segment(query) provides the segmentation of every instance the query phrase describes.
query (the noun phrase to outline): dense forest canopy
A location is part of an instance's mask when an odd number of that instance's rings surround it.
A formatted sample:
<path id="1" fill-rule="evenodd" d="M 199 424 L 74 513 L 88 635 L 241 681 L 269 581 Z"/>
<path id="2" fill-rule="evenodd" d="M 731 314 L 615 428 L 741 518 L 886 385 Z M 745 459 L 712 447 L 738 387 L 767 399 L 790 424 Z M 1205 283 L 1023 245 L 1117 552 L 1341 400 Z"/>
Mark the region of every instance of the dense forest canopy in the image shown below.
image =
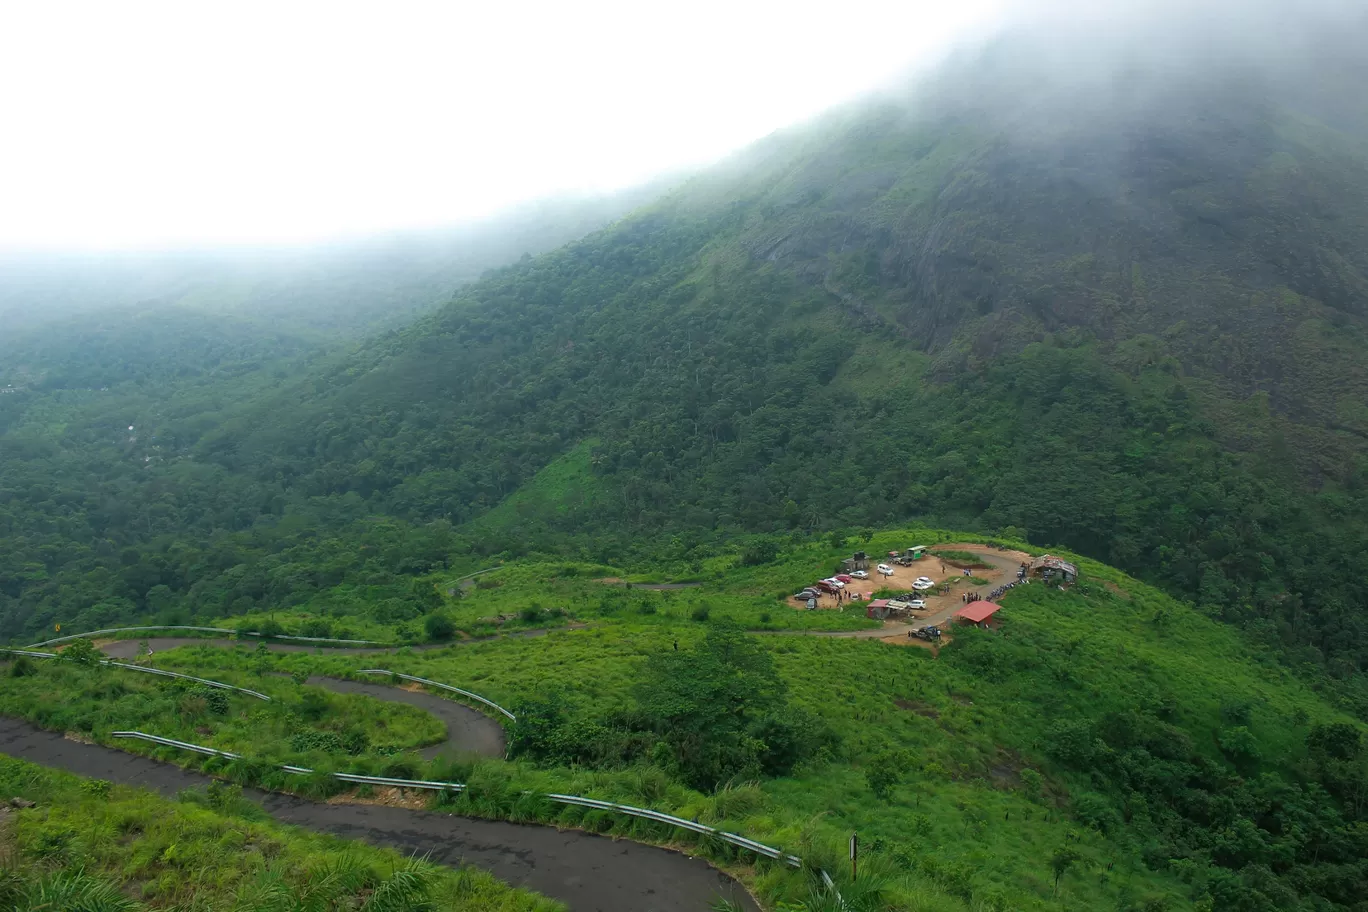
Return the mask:
<path id="1" fill-rule="evenodd" d="M 697 550 L 736 532 L 801 534 L 923 517 L 1065 545 L 1132 571 L 1278 645 L 1292 663 L 1355 679 L 1368 663 L 1365 452 L 1368 422 L 1368 125 L 1359 24 L 1257 69 L 1251 56 L 1174 76 L 1145 55 L 1124 57 L 1073 98 L 1058 81 L 1077 45 L 1004 41 L 949 63 L 910 94 L 851 106 L 770 138 L 602 231 L 489 274 L 410 326 L 373 335 L 350 350 L 309 343 L 316 325 L 261 325 L 260 311 L 147 317 L 146 327 L 122 317 L 9 341 L 0 371 L 16 391 L 0 395 L 0 636 L 22 639 L 58 623 L 89 627 L 140 616 L 202 620 L 307 603 L 401 620 L 419 617 L 432 593 L 424 573 L 496 553 L 650 554 L 664 535 Z M 401 271 L 391 287 L 401 297 L 431 277 Z M 356 298 L 368 312 L 387 292 L 368 287 Z M 338 297 L 325 270 L 314 300 Z"/>

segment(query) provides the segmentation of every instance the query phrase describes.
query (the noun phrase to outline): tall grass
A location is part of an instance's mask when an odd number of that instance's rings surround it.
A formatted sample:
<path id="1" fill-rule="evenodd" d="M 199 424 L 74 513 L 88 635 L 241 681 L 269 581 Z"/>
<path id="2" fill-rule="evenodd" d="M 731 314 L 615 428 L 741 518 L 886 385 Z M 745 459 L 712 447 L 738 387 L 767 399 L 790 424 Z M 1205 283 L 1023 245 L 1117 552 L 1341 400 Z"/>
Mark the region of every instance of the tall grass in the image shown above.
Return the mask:
<path id="1" fill-rule="evenodd" d="M 22 795 L 38 802 L 36 808 L 11 813 L 0 839 L 0 909 L 28 912 L 93 912 L 170 909 L 200 912 L 303 912 L 354 909 L 376 912 L 456 912 L 555 912 L 563 907 L 525 890 L 510 888 L 483 871 L 446 869 L 389 851 L 284 827 L 262 819 L 264 812 L 230 789 L 195 791 L 171 802 L 141 790 L 115 785 L 101 796 L 73 776 L 0 756 L 0 795 Z"/>

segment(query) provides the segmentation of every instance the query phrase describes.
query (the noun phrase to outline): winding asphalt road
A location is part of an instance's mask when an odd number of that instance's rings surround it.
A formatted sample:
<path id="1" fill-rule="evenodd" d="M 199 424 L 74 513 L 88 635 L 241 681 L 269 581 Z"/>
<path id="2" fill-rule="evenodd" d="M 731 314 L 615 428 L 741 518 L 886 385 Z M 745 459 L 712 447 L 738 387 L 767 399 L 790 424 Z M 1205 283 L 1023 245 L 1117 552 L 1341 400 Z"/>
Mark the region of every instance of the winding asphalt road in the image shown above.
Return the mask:
<path id="1" fill-rule="evenodd" d="M 435 716 L 444 723 L 447 729 L 447 741 L 421 749 L 417 752 L 427 760 L 445 753 L 474 753 L 491 757 L 503 757 L 506 750 L 506 736 L 503 727 L 493 719 L 471 708 L 423 691 L 413 691 L 397 687 L 322 676 L 310 676 L 305 683 L 338 693 L 363 695 L 389 702 L 404 703 L 421 709 Z"/>
<path id="2" fill-rule="evenodd" d="M 506 736 L 503 727 L 495 720 L 472 708 L 420 690 L 410 690 L 378 683 L 361 682 L 332 677 L 314 675 L 307 679 L 307 684 L 343 694 L 360 694 L 384 701 L 411 705 L 428 712 L 443 722 L 447 730 L 447 740 L 418 751 L 424 758 L 431 759 L 444 753 L 476 753 L 484 756 L 503 757 L 506 749 Z M 232 646 L 236 641 L 192 638 L 149 638 L 144 641 L 154 655 L 180 646 L 195 645 Z M 99 648 L 113 659 L 132 659 L 146 654 L 138 641 L 121 640 L 104 644 Z M 289 651 L 297 651 L 286 644 L 279 644 Z"/>
<path id="3" fill-rule="evenodd" d="M 734 880 L 699 859 L 655 847 L 573 831 L 380 806 L 318 804 L 291 796 L 252 790 L 244 793 L 280 822 L 424 855 L 439 863 L 475 865 L 516 886 L 524 886 L 561 901 L 578 912 L 702 912 L 720 895 L 749 912 L 759 912 L 753 900 Z M 0 716 L 0 752 L 82 775 L 150 788 L 167 796 L 209 783 L 210 777 L 166 763 L 96 745 L 75 742 L 22 721 Z M 436 751 L 450 748 L 503 753 L 502 727 L 475 711 L 433 695 L 341 679 L 313 677 L 307 682 L 334 690 L 416 705 L 445 721 L 450 736 Z M 978 552 L 995 568 L 990 585 L 1008 580 L 1019 556 L 976 546 L 956 546 Z M 238 640 L 167 637 L 147 640 L 154 653 L 185 645 L 236 646 Z M 873 630 L 804 633 L 820 636 L 872 638 L 894 636 L 914 626 L 906 623 Z M 112 658 L 133 658 L 139 653 L 138 640 L 119 640 L 101 647 Z M 948 596 L 921 624 L 948 618 L 957 608 Z M 387 648 L 329 648 L 329 654 L 377 654 L 395 651 Z M 313 652 L 317 647 L 267 642 L 268 649 L 281 652 Z M 547 631 L 528 631 L 513 635 L 536 636 Z M 499 729 L 495 736 L 483 723 Z"/>
<path id="4" fill-rule="evenodd" d="M 319 804 L 289 795 L 250 790 L 243 793 L 280 822 L 426 856 L 438 863 L 476 866 L 515 886 L 526 887 L 563 902 L 577 912 L 703 912 L 721 895 L 749 912 L 759 912 L 752 898 L 737 882 L 700 859 L 656 847 L 570 830 L 467 818 L 442 813 L 381 806 Z M 209 783 L 211 777 L 162 762 L 102 746 L 73 741 L 24 721 L 0 716 L 0 752 L 85 776 L 149 788 L 167 796 Z M 503 755 L 503 727 L 476 711 L 433 695 L 381 685 L 314 676 L 307 682 L 333 690 L 417 706 L 440 717 L 448 726 L 449 740 L 426 750 L 437 752 L 450 748 Z M 180 645 L 205 645 L 205 639 L 161 638 L 148 641 L 154 653 Z M 109 655 L 128 659 L 137 655 L 137 642 L 119 641 L 103 647 Z"/>
<path id="5" fill-rule="evenodd" d="M 430 857 L 432 861 L 453 866 L 467 864 L 484 869 L 510 884 L 529 888 L 563 902 L 577 912 L 702 912 L 720 895 L 753 912 L 758 912 L 756 905 L 737 883 L 702 860 L 660 848 L 569 830 L 459 817 L 441 813 L 380 806 L 321 804 L 286 795 L 245 789 L 244 794 L 280 822 Z M 212 780 L 208 776 L 148 758 L 97 745 L 75 742 L 20 720 L 0 716 L 0 752 L 84 776 L 149 788 L 169 798 L 187 788 L 203 787 Z"/>

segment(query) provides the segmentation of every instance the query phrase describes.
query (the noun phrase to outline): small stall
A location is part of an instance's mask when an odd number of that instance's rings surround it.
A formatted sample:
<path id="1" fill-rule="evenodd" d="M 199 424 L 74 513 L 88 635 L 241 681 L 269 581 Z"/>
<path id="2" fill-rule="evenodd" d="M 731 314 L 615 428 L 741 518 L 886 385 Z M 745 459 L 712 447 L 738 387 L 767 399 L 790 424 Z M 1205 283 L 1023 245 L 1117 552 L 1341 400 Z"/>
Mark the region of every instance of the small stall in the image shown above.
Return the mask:
<path id="1" fill-rule="evenodd" d="M 991 602 L 978 600 L 969 603 L 962 609 L 955 614 L 956 619 L 963 623 L 970 623 L 978 627 L 996 629 L 997 625 L 996 613 L 1000 610 L 1000 606 Z"/>
<path id="2" fill-rule="evenodd" d="M 1073 583 L 1078 577 L 1078 571 L 1075 564 L 1046 554 L 1032 561 L 1029 568 L 1031 576 L 1051 582 Z"/>

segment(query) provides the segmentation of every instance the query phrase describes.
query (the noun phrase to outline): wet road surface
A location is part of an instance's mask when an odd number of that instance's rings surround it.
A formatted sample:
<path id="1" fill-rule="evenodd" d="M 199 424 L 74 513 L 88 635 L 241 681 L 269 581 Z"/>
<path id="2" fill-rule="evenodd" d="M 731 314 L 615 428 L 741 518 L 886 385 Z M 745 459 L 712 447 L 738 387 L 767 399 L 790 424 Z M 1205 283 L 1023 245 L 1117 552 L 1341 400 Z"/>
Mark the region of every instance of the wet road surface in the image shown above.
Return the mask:
<path id="1" fill-rule="evenodd" d="M 277 821 L 421 855 L 448 865 L 468 864 L 488 871 L 512 885 L 526 887 L 563 902 L 577 912 L 703 912 L 720 894 L 752 912 L 758 909 L 739 884 L 701 860 L 655 847 L 575 831 L 458 817 L 437 812 L 377 806 L 319 804 L 291 796 L 244 789 L 244 796 L 259 804 Z M 0 752 L 79 775 L 148 788 L 170 798 L 183 789 L 206 786 L 211 777 L 169 764 L 101 746 L 75 742 L 22 721 L 0 716 Z"/>
<path id="2" fill-rule="evenodd" d="M 310 676 L 306 683 L 338 693 L 365 695 L 379 700 L 408 704 L 434 715 L 446 725 L 447 741 L 421 749 L 417 752 L 427 760 L 445 753 L 475 753 L 492 757 L 503 757 L 506 750 L 505 730 L 497 721 L 472 708 L 423 691 L 413 691 L 386 684 L 368 683 L 322 676 Z"/>

